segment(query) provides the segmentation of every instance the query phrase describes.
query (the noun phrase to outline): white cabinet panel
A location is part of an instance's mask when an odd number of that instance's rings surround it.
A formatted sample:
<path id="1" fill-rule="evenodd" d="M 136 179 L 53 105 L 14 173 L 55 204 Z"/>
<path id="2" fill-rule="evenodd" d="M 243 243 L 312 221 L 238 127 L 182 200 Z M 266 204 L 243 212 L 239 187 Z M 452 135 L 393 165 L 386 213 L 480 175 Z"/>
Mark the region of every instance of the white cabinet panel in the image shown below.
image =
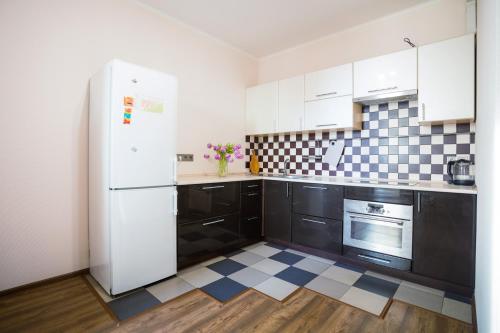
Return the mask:
<path id="1" fill-rule="evenodd" d="M 277 125 L 277 132 L 299 131 L 303 129 L 304 107 L 304 76 L 298 76 L 288 79 L 279 81 L 279 97 L 278 99 L 279 103 Z"/>
<path id="2" fill-rule="evenodd" d="M 276 131 L 276 124 L 278 108 L 278 82 L 276 81 L 248 88 L 246 94 L 246 134 L 261 134 L 272 133 Z"/>
<path id="3" fill-rule="evenodd" d="M 348 95 L 352 95 L 352 63 L 343 65 L 307 74 L 305 76 L 305 100 L 307 101 Z"/>
<path id="4" fill-rule="evenodd" d="M 360 128 L 361 122 L 361 105 L 352 102 L 352 95 L 347 96 L 339 97 L 307 102 L 305 104 L 305 130 L 316 130 L 336 128 Z"/>
<path id="5" fill-rule="evenodd" d="M 419 47 L 418 56 L 419 65 L 418 70 L 419 112 L 419 121 L 424 122 L 448 121 L 457 120 L 474 120 L 475 59 L 474 50 L 474 33 L 464 36 Z"/>
<path id="6" fill-rule="evenodd" d="M 392 96 L 410 91 L 415 91 L 417 88 L 417 48 L 410 49 L 386 55 L 355 62 L 353 67 L 354 77 L 354 100 L 369 99 L 374 96 L 385 95 Z"/>

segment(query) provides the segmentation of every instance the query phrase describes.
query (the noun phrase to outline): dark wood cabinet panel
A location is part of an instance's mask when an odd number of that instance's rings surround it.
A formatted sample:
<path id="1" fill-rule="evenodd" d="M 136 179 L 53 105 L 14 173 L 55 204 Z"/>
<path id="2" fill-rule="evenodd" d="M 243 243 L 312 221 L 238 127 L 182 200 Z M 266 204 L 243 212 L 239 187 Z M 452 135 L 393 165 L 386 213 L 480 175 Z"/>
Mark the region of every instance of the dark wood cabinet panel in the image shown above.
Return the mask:
<path id="1" fill-rule="evenodd" d="M 210 219 L 180 224 L 177 226 L 178 254 L 178 266 L 184 266 L 189 263 L 200 261 L 200 258 L 204 258 L 211 254 L 238 244 L 239 240 L 239 214 L 231 214 L 233 215 L 222 216 Z"/>
<path id="2" fill-rule="evenodd" d="M 321 184 L 299 183 L 293 183 L 293 212 L 297 214 L 307 215 L 327 218 L 332 219 L 342 220 L 343 212 L 343 188 L 340 186 L 325 185 Z"/>
<path id="3" fill-rule="evenodd" d="M 178 211 L 179 209 L 178 222 L 180 224 L 207 219 L 218 216 L 233 214 L 238 212 L 240 208 L 240 182 L 228 182 L 226 183 L 198 184 L 196 185 L 178 186 Z"/>
<path id="4" fill-rule="evenodd" d="M 342 249 L 342 222 L 340 221 L 304 215 L 293 214 L 292 219 L 292 243 L 293 243 L 333 253 L 340 254 Z"/>
<path id="5" fill-rule="evenodd" d="M 386 188 L 370 187 L 345 186 L 345 193 L 344 195 L 346 199 L 358 200 L 367 201 L 389 203 L 396 204 L 413 205 L 413 191 L 409 190 L 391 189 Z"/>
<path id="6" fill-rule="evenodd" d="M 262 181 L 260 180 L 257 180 L 253 181 L 245 181 L 241 182 L 241 193 L 261 191 L 262 189 Z"/>
<path id="7" fill-rule="evenodd" d="M 287 242 L 291 242 L 291 201 L 292 187 L 290 183 L 283 181 L 269 181 L 267 179 L 264 183 L 264 229 L 266 237 Z"/>
<path id="8" fill-rule="evenodd" d="M 476 201 L 476 195 L 430 192 L 415 192 L 415 200 L 413 238 L 413 264 L 412 271 L 417 274 L 470 287 L 474 286 L 475 231 Z"/>
<path id="9" fill-rule="evenodd" d="M 243 241 L 246 242 L 250 240 L 257 239 L 261 238 L 262 226 L 262 198 L 261 193 L 259 188 L 255 188 L 255 191 L 245 192 L 241 194 L 241 207 L 240 230 L 240 235 Z"/>

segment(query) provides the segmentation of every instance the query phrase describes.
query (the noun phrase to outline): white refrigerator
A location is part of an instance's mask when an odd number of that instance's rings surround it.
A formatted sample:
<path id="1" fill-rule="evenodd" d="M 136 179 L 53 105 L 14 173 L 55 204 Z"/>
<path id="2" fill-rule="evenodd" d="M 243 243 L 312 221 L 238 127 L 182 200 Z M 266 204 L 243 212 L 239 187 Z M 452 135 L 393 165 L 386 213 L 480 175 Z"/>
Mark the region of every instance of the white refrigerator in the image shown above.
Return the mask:
<path id="1" fill-rule="evenodd" d="M 89 227 L 90 273 L 109 295 L 116 295 L 151 283 L 176 274 L 177 269 L 176 254 L 177 250 L 176 241 L 176 129 L 177 79 L 173 76 L 114 59 L 90 79 L 89 146 Z"/>

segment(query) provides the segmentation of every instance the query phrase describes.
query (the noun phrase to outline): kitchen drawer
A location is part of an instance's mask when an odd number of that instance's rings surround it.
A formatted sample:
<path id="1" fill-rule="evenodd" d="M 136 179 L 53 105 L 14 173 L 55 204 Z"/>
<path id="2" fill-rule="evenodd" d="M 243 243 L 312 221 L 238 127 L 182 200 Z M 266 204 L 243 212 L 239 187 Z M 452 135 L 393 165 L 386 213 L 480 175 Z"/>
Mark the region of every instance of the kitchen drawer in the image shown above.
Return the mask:
<path id="1" fill-rule="evenodd" d="M 178 253 L 178 264 L 182 265 L 187 262 L 195 262 L 197 257 L 203 257 L 212 252 L 215 252 L 239 243 L 239 234 L 238 230 L 239 220 L 239 214 L 233 214 L 200 221 L 189 222 L 182 224 L 178 224 L 177 231 Z"/>
<path id="2" fill-rule="evenodd" d="M 243 193 L 259 191 L 259 193 L 262 189 L 262 180 L 254 180 L 252 181 L 242 181 L 241 184 L 241 192 Z"/>
<path id="3" fill-rule="evenodd" d="M 372 187 L 361 187 L 345 186 L 345 198 L 348 199 L 366 201 L 389 203 L 394 204 L 413 205 L 413 191 L 409 190 L 392 189 Z"/>
<path id="4" fill-rule="evenodd" d="M 297 214 L 307 215 L 342 220 L 343 212 L 343 188 L 339 186 L 305 183 L 293 183 L 293 212 Z"/>
<path id="5" fill-rule="evenodd" d="M 260 191 L 254 191 L 256 192 L 241 193 L 241 217 L 247 217 L 260 216 L 262 213 L 262 197 Z"/>
<path id="6" fill-rule="evenodd" d="M 341 254 L 342 245 L 342 221 L 303 215 L 293 214 L 292 221 L 292 243 L 301 245 L 329 252 Z"/>
<path id="7" fill-rule="evenodd" d="M 261 214 L 255 216 L 243 217 L 240 218 L 240 236 L 244 241 L 252 239 L 258 239 L 261 237 L 262 229 L 262 219 Z"/>
<path id="8" fill-rule="evenodd" d="M 209 219 L 218 216 L 233 214 L 239 212 L 240 202 L 240 182 L 227 182 L 221 183 L 202 184 L 183 186 L 178 186 L 178 211 L 179 209 L 178 222 L 181 224 L 201 220 Z"/>

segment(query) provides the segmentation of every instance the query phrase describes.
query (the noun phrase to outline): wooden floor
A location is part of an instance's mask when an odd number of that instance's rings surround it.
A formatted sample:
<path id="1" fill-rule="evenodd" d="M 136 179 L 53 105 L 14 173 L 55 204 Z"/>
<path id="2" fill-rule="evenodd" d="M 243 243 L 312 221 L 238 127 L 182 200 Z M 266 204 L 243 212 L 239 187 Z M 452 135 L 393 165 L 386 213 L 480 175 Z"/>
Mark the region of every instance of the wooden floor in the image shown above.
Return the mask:
<path id="1" fill-rule="evenodd" d="M 278 302 L 254 290 L 249 290 L 224 305 L 198 290 L 193 291 L 165 304 L 159 306 L 138 316 L 117 324 L 99 302 L 82 277 L 76 277 L 70 279 L 0 297 L 0 332 L 23 332 L 27 331 L 48 332 L 54 331 L 117 332 L 440 332 L 472 332 L 472 326 L 462 322 L 422 309 L 396 301 L 392 303 L 383 319 L 311 291 L 302 288 L 283 303 Z"/>

